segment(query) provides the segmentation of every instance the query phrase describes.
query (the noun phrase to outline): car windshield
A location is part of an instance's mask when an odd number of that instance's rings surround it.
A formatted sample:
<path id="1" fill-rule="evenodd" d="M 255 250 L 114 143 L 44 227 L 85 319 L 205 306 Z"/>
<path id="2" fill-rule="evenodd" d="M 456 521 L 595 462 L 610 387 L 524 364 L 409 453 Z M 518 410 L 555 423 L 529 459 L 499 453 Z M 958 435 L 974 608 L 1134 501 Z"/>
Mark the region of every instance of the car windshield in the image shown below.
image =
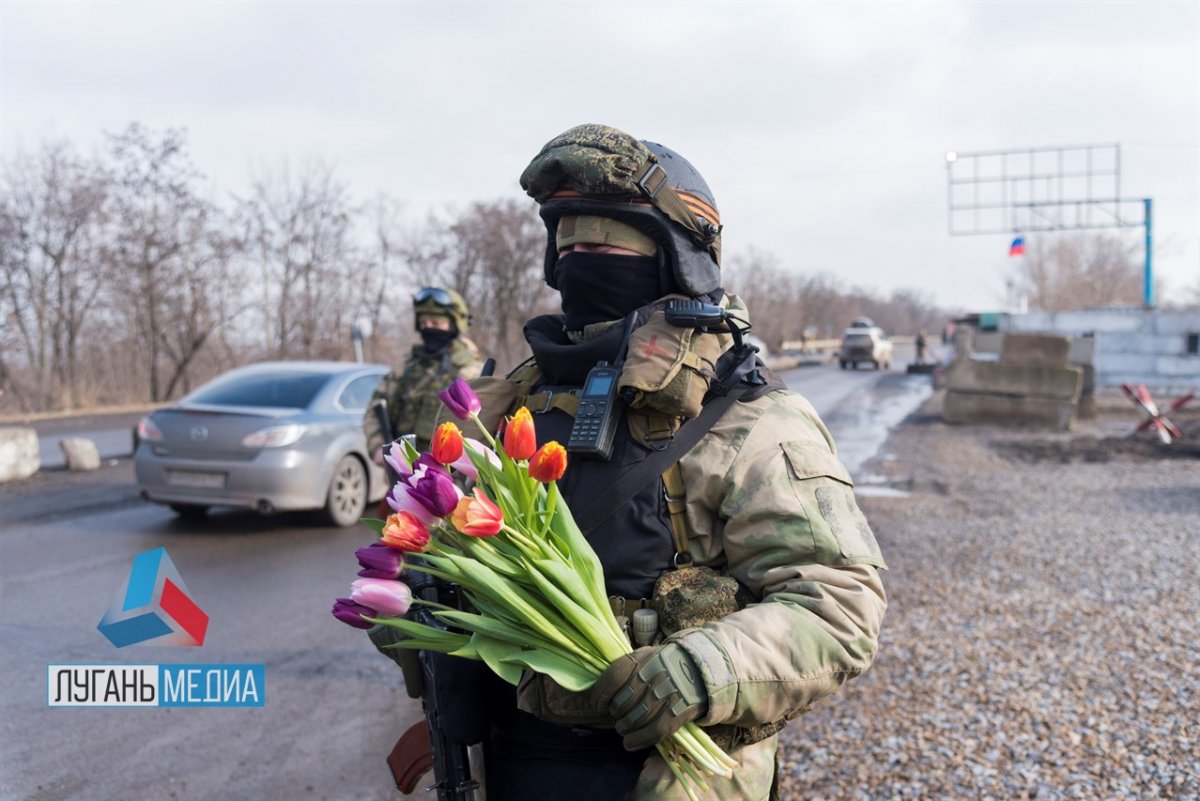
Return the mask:
<path id="1" fill-rule="evenodd" d="M 844 342 L 847 344 L 852 344 L 856 345 L 867 344 L 871 343 L 871 337 L 866 334 L 854 334 L 850 335 L 846 335 Z"/>
<path id="2" fill-rule="evenodd" d="M 329 379 L 329 375 L 322 373 L 287 371 L 255 373 L 230 377 L 200 390 L 188 399 L 190 403 L 217 405 L 263 407 L 306 408 Z"/>

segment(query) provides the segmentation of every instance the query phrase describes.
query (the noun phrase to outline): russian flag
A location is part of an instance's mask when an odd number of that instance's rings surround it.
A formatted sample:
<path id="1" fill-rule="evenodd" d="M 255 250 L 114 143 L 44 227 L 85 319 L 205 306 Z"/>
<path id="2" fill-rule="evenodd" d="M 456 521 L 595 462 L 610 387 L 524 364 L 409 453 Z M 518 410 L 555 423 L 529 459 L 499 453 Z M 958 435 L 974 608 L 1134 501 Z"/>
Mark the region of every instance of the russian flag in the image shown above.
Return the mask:
<path id="1" fill-rule="evenodd" d="M 1024 237 L 1017 237 L 1011 243 L 1009 252 L 1009 256 L 1015 256 L 1024 255 L 1025 251 Z"/>

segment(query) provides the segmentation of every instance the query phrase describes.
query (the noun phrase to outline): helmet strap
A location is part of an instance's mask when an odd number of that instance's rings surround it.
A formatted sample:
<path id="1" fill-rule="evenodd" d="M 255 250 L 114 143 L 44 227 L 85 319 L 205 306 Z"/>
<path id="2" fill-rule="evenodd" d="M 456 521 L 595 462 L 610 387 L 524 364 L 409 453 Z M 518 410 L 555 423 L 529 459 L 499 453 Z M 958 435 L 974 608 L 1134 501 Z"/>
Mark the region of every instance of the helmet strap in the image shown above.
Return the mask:
<path id="1" fill-rule="evenodd" d="M 723 226 L 717 225 L 695 215 L 667 182 L 667 174 L 652 155 L 642 173 L 636 180 L 638 188 L 651 204 L 670 219 L 682 226 L 696 245 L 708 251 L 719 264 L 720 257 L 719 236 Z"/>

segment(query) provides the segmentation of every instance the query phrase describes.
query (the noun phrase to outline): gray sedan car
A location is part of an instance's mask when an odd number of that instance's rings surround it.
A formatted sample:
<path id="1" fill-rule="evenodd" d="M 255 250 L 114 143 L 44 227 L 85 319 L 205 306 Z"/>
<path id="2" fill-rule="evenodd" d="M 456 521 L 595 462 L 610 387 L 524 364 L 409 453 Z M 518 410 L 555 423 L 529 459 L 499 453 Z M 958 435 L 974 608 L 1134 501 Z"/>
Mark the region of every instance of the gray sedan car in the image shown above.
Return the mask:
<path id="1" fill-rule="evenodd" d="M 384 365 L 335 362 L 270 362 L 236 368 L 207 383 L 173 406 L 155 411 L 139 422 L 134 462 L 137 482 L 144 499 L 168 505 L 183 517 L 202 517 L 211 506 L 247 507 L 264 514 L 286 510 L 322 509 L 331 524 L 349 527 L 360 519 L 368 502 L 380 499 L 387 490 L 385 473 L 368 457 L 362 419 L 373 393 L 388 369 Z"/>

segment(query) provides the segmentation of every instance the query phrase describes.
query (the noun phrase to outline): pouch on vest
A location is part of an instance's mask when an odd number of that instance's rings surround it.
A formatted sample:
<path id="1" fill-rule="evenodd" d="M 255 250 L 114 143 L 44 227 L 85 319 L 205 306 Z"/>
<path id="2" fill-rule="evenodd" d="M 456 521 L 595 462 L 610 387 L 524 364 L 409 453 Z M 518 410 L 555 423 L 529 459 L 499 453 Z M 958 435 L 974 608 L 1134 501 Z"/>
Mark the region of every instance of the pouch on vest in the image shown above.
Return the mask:
<path id="1" fill-rule="evenodd" d="M 600 708 L 592 703 L 589 691 L 573 692 L 563 688 L 546 675 L 525 669 L 517 689 L 517 702 L 518 708 L 552 724 L 569 727 L 612 728 L 615 722 L 606 707 Z"/>
<path id="2" fill-rule="evenodd" d="M 715 375 L 715 366 L 723 344 L 720 336 L 669 324 L 662 309 L 653 311 L 646 323 L 633 331 L 628 344 L 628 355 L 618 384 L 633 410 L 653 410 L 671 417 L 694 418 L 700 413 L 704 397 Z"/>

